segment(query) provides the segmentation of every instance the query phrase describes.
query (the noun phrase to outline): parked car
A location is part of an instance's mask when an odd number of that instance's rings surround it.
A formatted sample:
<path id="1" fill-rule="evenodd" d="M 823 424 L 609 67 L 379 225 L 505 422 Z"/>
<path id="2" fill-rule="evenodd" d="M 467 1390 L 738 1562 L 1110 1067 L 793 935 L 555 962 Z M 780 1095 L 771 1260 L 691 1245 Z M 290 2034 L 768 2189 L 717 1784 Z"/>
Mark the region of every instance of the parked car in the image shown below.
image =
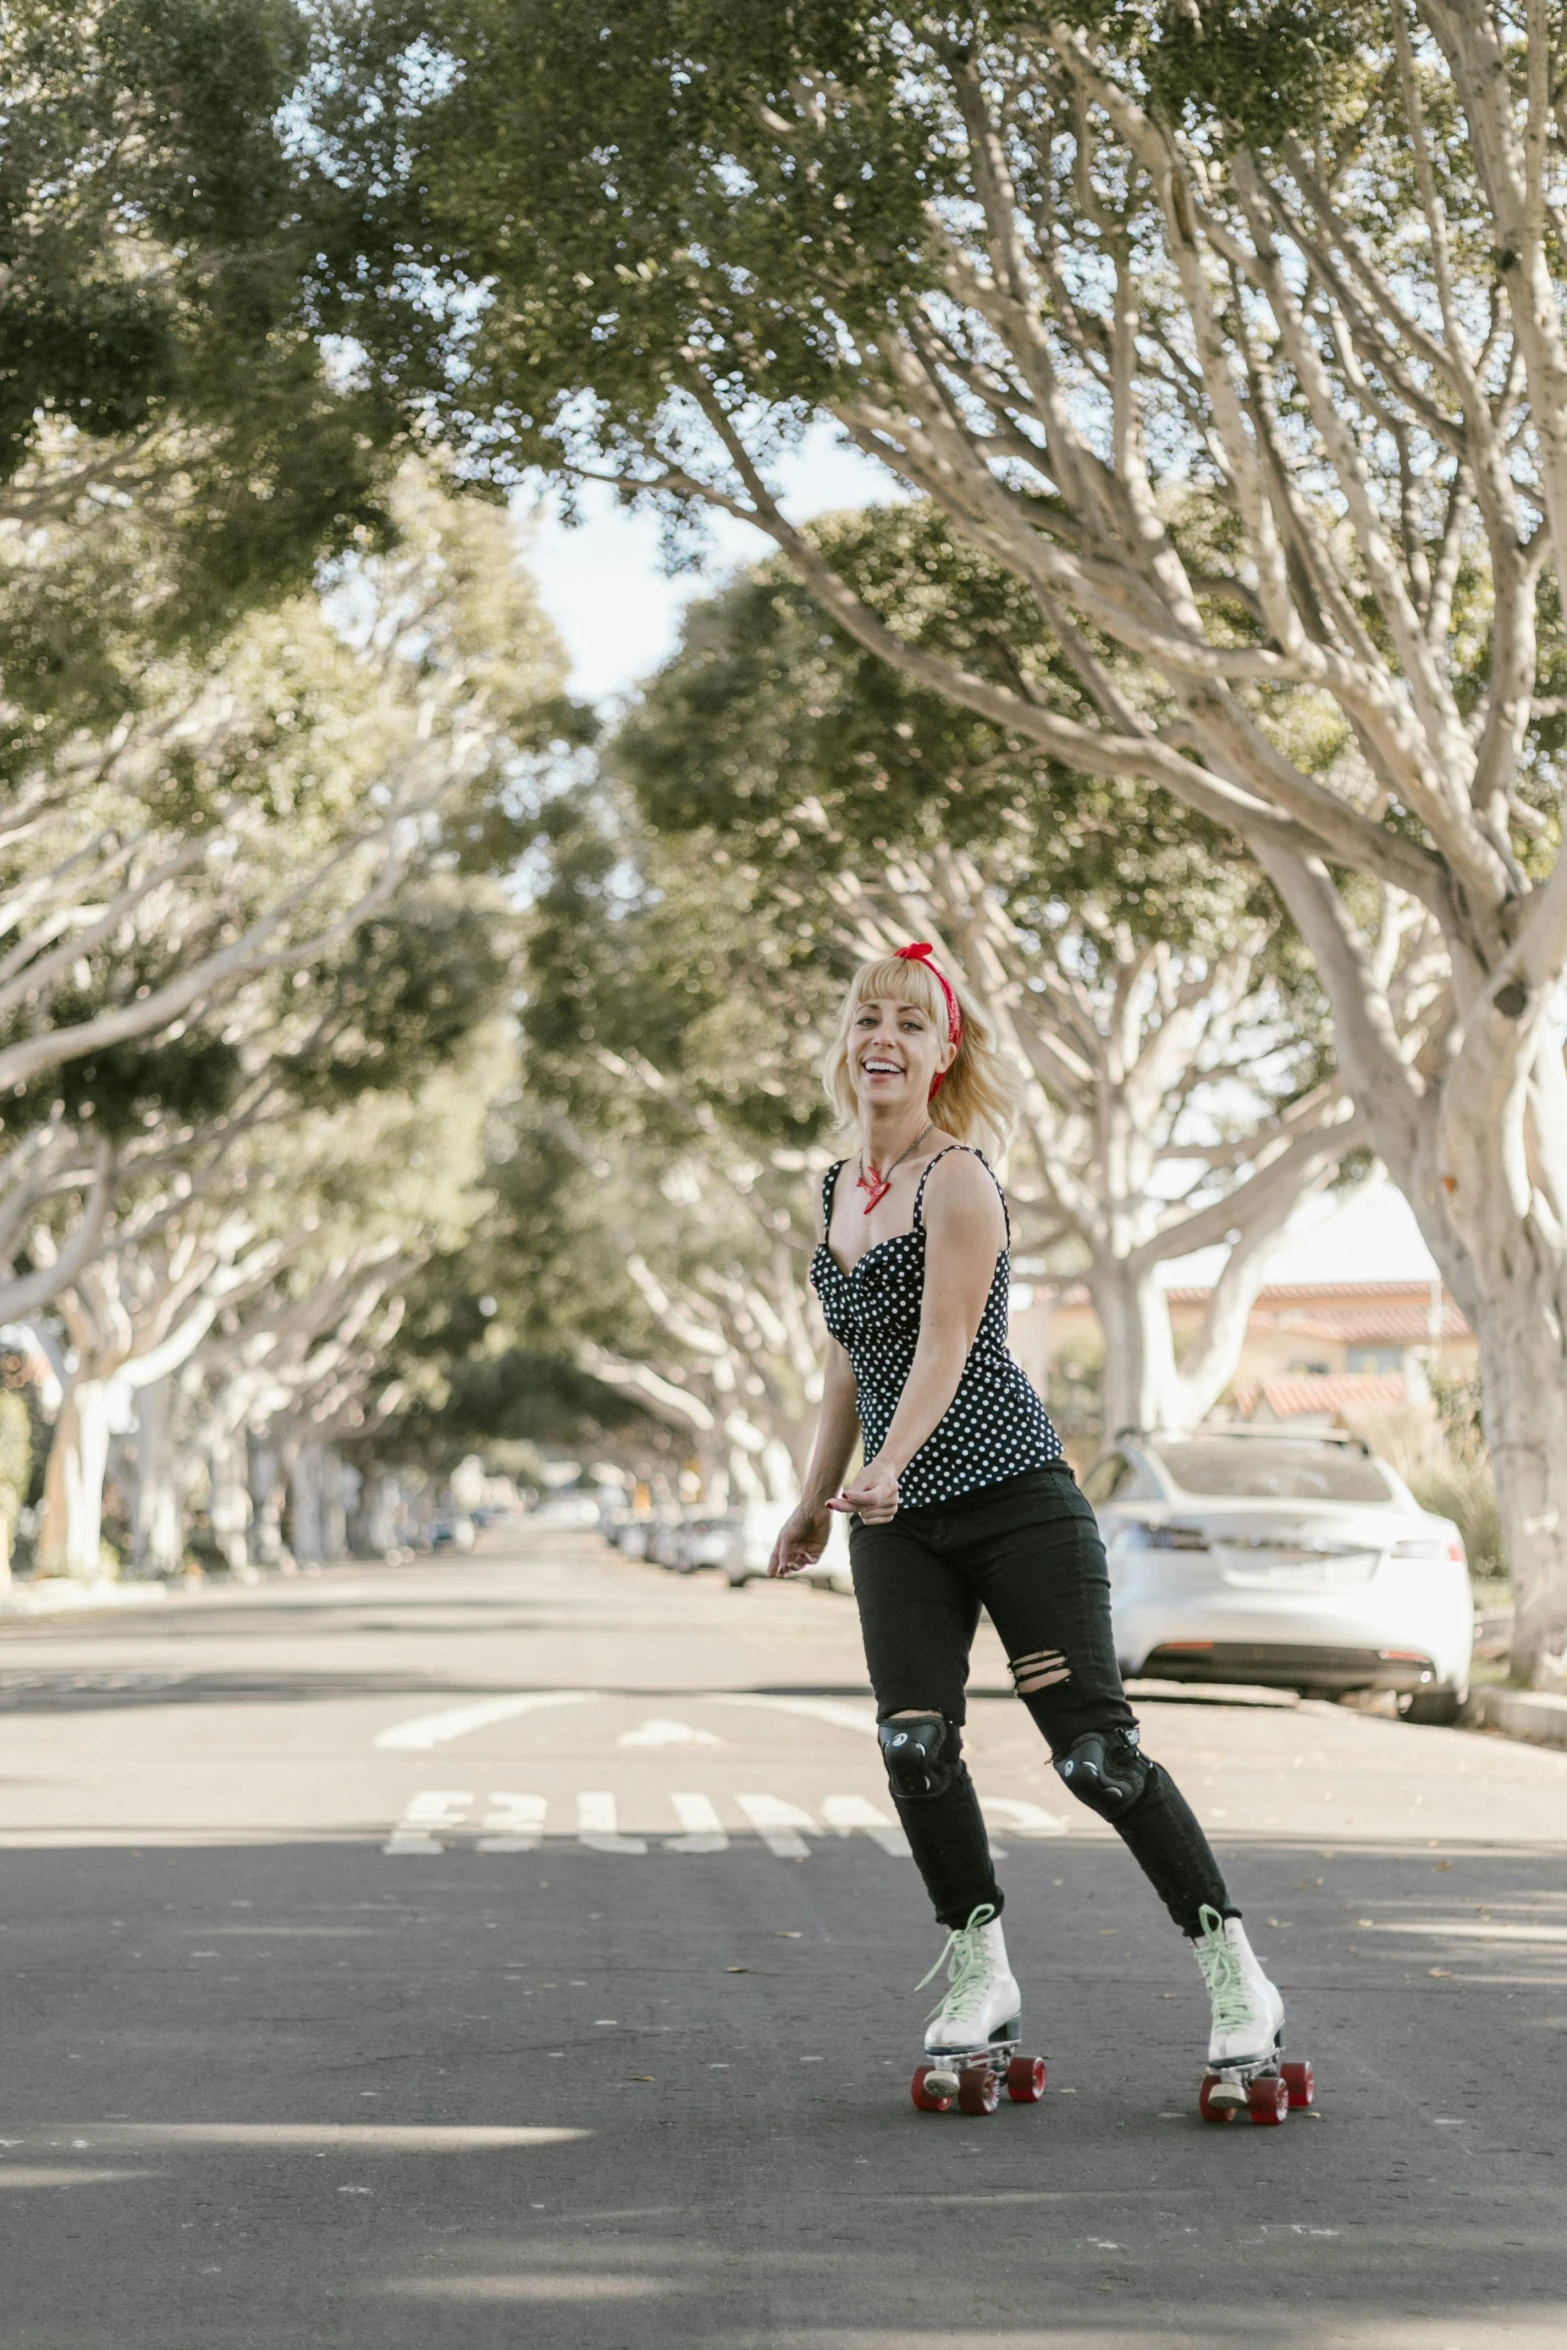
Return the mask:
<path id="1" fill-rule="evenodd" d="M 676 1568 L 684 1513 L 674 1508 L 666 1507 L 654 1510 L 649 1521 L 643 1555 L 650 1562 L 669 1568 Z"/>
<path id="2" fill-rule="evenodd" d="M 1422 1510 L 1396 1473 L 1355 1437 L 1202 1429 L 1193 1434 L 1126 1439 L 1099 1459 L 1082 1482 L 1106 1537 L 1117 1643 L 1123 1674 L 1187 1682 L 1248 1683 L 1328 1696 L 1355 1689 L 1395 1689 L 1408 1719 L 1451 1722 L 1467 1694 L 1473 1639 L 1473 1609 L 1464 1544 L 1454 1522 Z"/>
<path id="3" fill-rule="evenodd" d="M 540 1501 L 532 1515 L 535 1523 L 574 1528 L 596 1527 L 599 1520 L 598 1504 L 589 1493 L 569 1490 L 547 1496 Z"/>
<path id="4" fill-rule="evenodd" d="M 772 1502 L 752 1502 L 740 1512 L 737 1533 L 725 1571 L 732 1586 L 736 1587 L 765 1574 L 777 1535 L 793 1506 Z M 817 1587 L 852 1591 L 847 1540 L 847 1519 L 834 1512 L 828 1544 L 820 1561 L 805 1579 Z"/>
<path id="5" fill-rule="evenodd" d="M 720 1567 L 728 1571 L 741 1529 L 741 1512 L 695 1510 L 688 1514 L 676 1538 L 674 1563 L 680 1572 L 687 1573 L 703 1568 Z"/>

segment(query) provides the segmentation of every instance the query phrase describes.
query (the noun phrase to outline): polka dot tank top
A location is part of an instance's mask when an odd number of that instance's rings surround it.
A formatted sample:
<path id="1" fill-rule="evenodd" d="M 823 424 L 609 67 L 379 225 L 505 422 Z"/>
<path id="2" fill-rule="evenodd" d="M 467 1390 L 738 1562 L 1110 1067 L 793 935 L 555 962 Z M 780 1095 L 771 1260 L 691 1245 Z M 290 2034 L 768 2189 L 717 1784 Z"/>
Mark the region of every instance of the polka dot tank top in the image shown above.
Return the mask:
<path id="1" fill-rule="evenodd" d="M 956 1393 L 943 1418 L 904 1469 L 898 1485 L 901 1508 L 945 1502 L 1025 1471 L 1061 1461 L 1064 1450 L 1036 1392 L 1007 1349 L 1007 1325 L 1010 1267 L 1009 1241 L 998 1256 L 988 1300 Z M 866 1458 L 874 1457 L 884 1440 L 914 1361 L 920 1328 L 927 1242 L 921 1216 L 925 1185 L 946 1149 L 930 1160 L 917 1187 L 911 1230 L 873 1246 L 846 1275 L 823 1240 L 814 1253 L 811 1276 L 829 1331 L 848 1353 L 854 1370 Z M 829 1230 L 837 1181 L 847 1160 L 829 1169 L 823 1186 L 824 1228 Z"/>

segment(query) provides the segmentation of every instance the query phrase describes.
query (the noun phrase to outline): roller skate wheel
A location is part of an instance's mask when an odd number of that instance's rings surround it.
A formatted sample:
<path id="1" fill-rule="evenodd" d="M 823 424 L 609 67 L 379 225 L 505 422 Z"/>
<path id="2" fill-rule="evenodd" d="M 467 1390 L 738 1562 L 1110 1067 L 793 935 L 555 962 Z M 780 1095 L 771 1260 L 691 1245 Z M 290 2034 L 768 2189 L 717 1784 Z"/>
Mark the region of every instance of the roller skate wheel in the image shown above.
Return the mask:
<path id="1" fill-rule="evenodd" d="M 1240 2107 L 1240 2101 L 1234 2084 L 1214 2072 L 1204 2075 L 1199 2094 L 1199 2113 L 1205 2121 L 1217 2124 L 1229 2123 L 1235 2119 Z"/>
<path id="2" fill-rule="evenodd" d="M 1291 2061 L 1281 2065 L 1281 2075 L 1287 2085 L 1290 2107 L 1297 2110 L 1311 2107 L 1314 2101 L 1314 2077 L 1312 2065 L 1306 2061 Z"/>
<path id="3" fill-rule="evenodd" d="M 1291 2101 L 1289 2087 L 1281 2074 L 1261 2075 L 1248 2084 L 1247 2101 L 1252 2123 L 1262 2126 L 1280 2126 L 1286 2120 Z"/>
<path id="4" fill-rule="evenodd" d="M 1040 2100 L 1046 2088 L 1046 2064 L 1044 2058 L 1016 2055 L 1009 2060 L 1006 2073 L 1006 2087 L 1009 2100 L 1018 2103 L 1032 2103 Z"/>
<path id="5" fill-rule="evenodd" d="M 911 2088 L 912 2100 L 916 2108 L 923 2111 L 948 2111 L 954 2101 L 953 2093 L 945 2086 L 951 2079 L 951 2075 L 936 2075 L 940 2088 L 932 2088 L 933 2068 L 923 2065 L 916 2069 Z"/>
<path id="6" fill-rule="evenodd" d="M 970 2115 L 989 2115 L 996 2111 L 1000 2101 L 1001 2083 L 999 2076 L 986 2064 L 964 2068 L 959 2077 L 958 2105 L 963 2112 Z"/>

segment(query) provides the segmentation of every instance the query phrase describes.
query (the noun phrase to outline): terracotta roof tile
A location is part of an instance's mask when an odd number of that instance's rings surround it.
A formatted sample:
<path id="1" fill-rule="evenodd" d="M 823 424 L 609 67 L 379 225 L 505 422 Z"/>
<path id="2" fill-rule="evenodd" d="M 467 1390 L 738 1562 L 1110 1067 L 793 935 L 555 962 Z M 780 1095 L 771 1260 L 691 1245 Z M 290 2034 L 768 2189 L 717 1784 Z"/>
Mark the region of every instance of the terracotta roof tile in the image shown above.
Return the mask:
<path id="1" fill-rule="evenodd" d="M 1252 1418 L 1259 1402 L 1265 1400 L 1271 1413 L 1282 1420 L 1307 1415 L 1361 1413 L 1403 1408 L 1408 1400 L 1403 1374 L 1336 1374 L 1287 1378 L 1235 1389 L 1236 1406 L 1244 1418 Z"/>

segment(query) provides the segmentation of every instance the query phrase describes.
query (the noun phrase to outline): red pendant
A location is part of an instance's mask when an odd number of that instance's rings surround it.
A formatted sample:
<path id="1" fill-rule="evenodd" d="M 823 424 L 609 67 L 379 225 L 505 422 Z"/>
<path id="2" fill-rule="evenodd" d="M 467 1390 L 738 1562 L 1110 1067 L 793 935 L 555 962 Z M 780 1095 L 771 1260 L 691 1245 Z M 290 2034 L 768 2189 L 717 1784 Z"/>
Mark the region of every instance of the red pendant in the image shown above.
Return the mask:
<path id="1" fill-rule="evenodd" d="M 890 1190 L 890 1177 L 880 1177 L 873 1168 L 860 1172 L 856 1179 L 856 1186 L 869 1194 L 863 1213 L 869 1215 Z"/>

